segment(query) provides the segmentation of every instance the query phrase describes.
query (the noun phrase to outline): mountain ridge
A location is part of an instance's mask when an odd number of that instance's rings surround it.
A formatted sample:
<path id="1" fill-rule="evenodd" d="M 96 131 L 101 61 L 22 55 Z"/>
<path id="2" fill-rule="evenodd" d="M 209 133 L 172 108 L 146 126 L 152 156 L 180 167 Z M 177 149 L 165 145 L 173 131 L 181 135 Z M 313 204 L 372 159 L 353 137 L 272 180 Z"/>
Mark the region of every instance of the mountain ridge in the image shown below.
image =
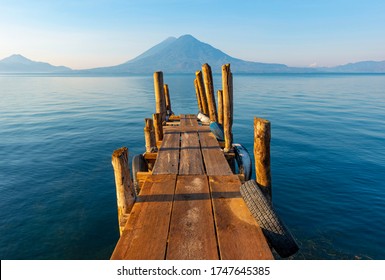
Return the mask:
<path id="1" fill-rule="evenodd" d="M 280 71 L 287 72 L 290 68 L 283 64 L 277 64 L 253 62 L 246 61 L 232 57 L 218 49 L 206 43 L 200 41 L 191 35 L 183 35 L 164 46 L 164 41 L 148 50 L 144 54 L 150 52 L 152 54 L 143 56 L 143 54 L 122 64 L 114 66 L 97 68 L 85 70 L 85 72 L 89 72 L 101 73 L 106 72 L 134 74 L 147 73 L 152 73 L 159 70 L 169 73 L 195 73 L 196 70 L 201 68 L 202 64 L 207 63 L 211 66 L 213 73 L 220 73 L 222 64 L 231 63 L 233 72 L 240 73 L 262 73 Z M 153 53 L 154 48 L 159 50 Z"/>
<path id="2" fill-rule="evenodd" d="M 144 74 L 152 74 L 153 72 L 161 70 L 167 73 L 192 73 L 201 68 L 202 64 L 207 63 L 211 66 L 213 73 L 220 73 L 222 64 L 230 63 L 232 68 L 233 73 L 245 73 L 249 74 L 268 73 L 385 73 L 385 61 L 362 61 L 331 67 L 320 67 L 316 68 L 308 67 L 290 67 L 284 64 L 272 63 L 266 63 L 247 61 L 233 57 L 212 46 L 207 43 L 202 42 L 189 34 L 178 37 L 169 37 L 132 59 L 120 64 L 114 66 L 100 67 L 82 70 L 72 70 L 71 68 L 63 66 L 54 66 L 48 63 L 43 62 L 33 61 L 21 55 L 14 55 L 0 60 L 0 73 L 61 73 L 84 74 L 88 75 L 97 74 L 117 75 Z"/>
<path id="3" fill-rule="evenodd" d="M 71 68 L 63 66 L 55 66 L 45 62 L 34 61 L 27 58 L 19 54 L 14 54 L 1 60 L 0 61 L 0 73 L 62 73 L 71 72 L 72 70 Z"/>

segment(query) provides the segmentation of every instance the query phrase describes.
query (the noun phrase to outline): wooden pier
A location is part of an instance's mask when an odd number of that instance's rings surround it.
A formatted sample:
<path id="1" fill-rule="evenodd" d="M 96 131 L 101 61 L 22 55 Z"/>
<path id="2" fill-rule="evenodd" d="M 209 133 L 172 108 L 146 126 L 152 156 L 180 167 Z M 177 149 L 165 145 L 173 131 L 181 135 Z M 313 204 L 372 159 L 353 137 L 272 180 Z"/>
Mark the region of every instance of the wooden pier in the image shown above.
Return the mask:
<path id="1" fill-rule="evenodd" d="M 219 116 L 224 125 L 225 141 L 219 142 L 208 126 L 200 122 L 195 114 L 172 115 L 166 119 L 172 113 L 168 87 L 163 85 L 163 74 L 157 71 L 154 75 L 156 111 L 152 119 L 146 119 L 145 126 L 146 152 L 144 156 L 150 167 L 148 171 L 134 171 L 136 179 L 139 183 L 140 191 L 134 189 L 129 169 L 127 147 L 114 151 L 112 159 L 114 168 L 117 191 L 119 223 L 121 235 L 110 259 L 138 259 L 143 260 L 158 259 L 177 259 L 182 260 L 195 259 L 226 260 L 253 259 L 273 259 L 272 251 L 259 224 L 251 213 L 240 193 L 240 189 L 243 179 L 241 175 L 235 174 L 230 166 L 234 156 L 231 150 L 232 138 L 231 126 L 232 122 L 232 73 L 224 73 L 224 89 L 219 92 L 221 98 L 218 109 L 225 111 L 216 112 L 212 85 L 211 68 L 203 65 L 206 90 L 202 87 L 202 76 L 199 72 L 195 81 L 198 108 L 206 110 L 211 119 Z M 257 164 L 259 169 L 263 171 L 263 163 L 267 160 L 263 160 Z M 263 159 L 268 158 L 263 153 Z M 271 189 L 267 193 L 271 195 Z"/>

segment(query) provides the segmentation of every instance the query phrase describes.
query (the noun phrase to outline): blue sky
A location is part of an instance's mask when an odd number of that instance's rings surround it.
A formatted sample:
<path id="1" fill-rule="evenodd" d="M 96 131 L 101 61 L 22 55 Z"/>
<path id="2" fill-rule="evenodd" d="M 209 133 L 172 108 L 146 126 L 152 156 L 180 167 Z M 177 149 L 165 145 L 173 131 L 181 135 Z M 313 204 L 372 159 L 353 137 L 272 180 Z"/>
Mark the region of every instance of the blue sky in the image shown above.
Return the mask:
<path id="1" fill-rule="evenodd" d="M 192 1 L 172 0 L 140 0 L 136 1 L 122 0 L 0 0 L 0 59 L 17 53 L 34 60 L 43 61 L 56 65 L 65 65 L 75 69 L 79 69 L 120 64 L 135 57 L 154 45 L 170 36 L 178 37 L 184 34 L 190 34 L 202 41 L 208 43 L 232 56 L 250 61 L 282 63 L 292 66 L 331 66 L 364 60 L 385 60 L 385 0 L 322 0 L 270 0 L 238 1 L 196 0 Z"/>

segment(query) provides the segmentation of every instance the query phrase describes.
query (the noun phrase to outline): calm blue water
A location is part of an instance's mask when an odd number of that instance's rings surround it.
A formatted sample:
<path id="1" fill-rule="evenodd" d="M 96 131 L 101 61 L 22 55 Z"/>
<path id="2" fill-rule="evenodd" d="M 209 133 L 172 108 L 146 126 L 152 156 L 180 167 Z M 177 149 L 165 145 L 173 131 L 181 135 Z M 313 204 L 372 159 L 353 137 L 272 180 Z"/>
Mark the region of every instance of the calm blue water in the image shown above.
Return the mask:
<path id="1" fill-rule="evenodd" d="M 55 77 L 33 76 L 0 76 L 0 259 L 108 259 L 119 237 L 117 225 L 116 200 L 113 173 L 110 161 L 113 150 L 122 146 L 129 146 L 130 156 L 144 151 L 143 119 L 150 116 L 155 109 L 152 76 L 118 77 Z M 275 207 L 301 245 L 301 251 L 294 257 L 298 259 L 385 259 L 385 75 L 234 75 L 234 140 L 243 144 L 252 152 L 254 116 L 266 118 L 272 122 L 272 157 L 273 199 Z M 173 109 L 177 113 L 197 113 L 193 83 L 194 75 L 165 75 L 165 82 L 169 84 Z M 215 76 L 215 90 L 220 88 L 220 76 Z"/>

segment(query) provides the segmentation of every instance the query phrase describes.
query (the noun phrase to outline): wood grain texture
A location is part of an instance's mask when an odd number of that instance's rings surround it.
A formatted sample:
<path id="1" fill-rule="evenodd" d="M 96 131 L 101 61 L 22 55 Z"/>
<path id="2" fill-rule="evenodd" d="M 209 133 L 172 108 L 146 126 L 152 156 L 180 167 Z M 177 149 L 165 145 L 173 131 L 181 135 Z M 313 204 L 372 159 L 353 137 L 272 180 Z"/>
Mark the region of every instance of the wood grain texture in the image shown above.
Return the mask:
<path id="1" fill-rule="evenodd" d="M 164 259 L 166 254 L 166 249 L 172 206 L 176 183 L 176 175 L 151 175 L 146 181 L 137 200 L 132 209 L 122 235 L 118 242 L 110 259 L 135 259 L 139 260 Z"/>
<path id="2" fill-rule="evenodd" d="M 218 112 L 218 123 L 222 125 L 223 127 L 223 92 L 222 90 L 218 90 L 217 92 Z"/>
<path id="3" fill-rule="evenodd" d="M 135 193 L 133 185 L 131 179 L 128 158 L 128 148 L 122 146 L 122 148 L 115 150 L 112 155 L 112 163 L 114 171 L 116 190 L 118 215 L 119 229 L 121 235 L 126 222 L 127 216 L 130 212 L 134 204 L 135 200 Z"/>
<path id="4" fill-rule="evenodd" d="M 164 90 L 163 76 L 163 72 L 159 71 L 158 72 L 154 72 L 153 76 L 154 82 L 154 87 L 156 106 L 156 113 L 160 113 L 162 116 L 162 121 L 164 121 L 166 117 L 166 104 Z"/>
<path id="5" fill-rule="evenodd" d="M 233 174 L 229 165 L 224 155 L 219 146 L 218 142 L 213 134 L 210 132 L 199 131 L 199 136 L 204 163 L 207 175 L 231 175 Z"/>
<path id="6" fill-rule="evenodd" d="M 202 72 L 200 71 L 196 71 L 196 79 L 199 92 L 201 100 L 201 103 L 203 111 L 202 113 L 206 114 L 207 116 L 209 112 L 205 89 L 203 79 Z"/>
<path id="7" fill-rule="evenodd" d="M 182 175 L 190 175 L 203 174 L 205 173 L 200 146 L 198 132 L 181 132 L 181 144 L 180 155 L 179 174 Z"/>
<path id="8" fill-rule="evenodd" d="M 218 259 L 218 255 L 217 244 L 210 197 L 208 181 L 206 176 L 202 175 L 196 176 L 178 176 L 177 181 L 171 220 L 168 248 L 167 251 L 167 259 L 191 260 L 206 259 Z"/>
<path id="9" fill-rule="evenodd" d="M 154 130 L 155 138 L 156 142 L 164 140 L 163 139 L 163 130 L 162 121 L 162 117 L 160 113 L 157 113 L 153 114 L 153 120 Z"/>
<path id="10" fill-rule="evenodd" d="M 214 216 L 220 254 L 221 259 L 229 260 L 236 259 L 273 259 L 271 251 L 261 229 L 254 219 L 241 196 L 239 191 L 241 183 L 235 174 L 230 176 L 210 176 L 209 181 L 212 198 Z"/>
<path id="11" fill-rule="evenodd" d="M 160 174 L 178 174 L 179 164 L 179 159 L 180 137 L 180 132 L 165 132 L 163 138 L 162 145 L 160 148 L 153 170 L 153 175 Z"/>
<path id="12" fill-rule="evenodd" d="M 271 126 L 269 121 L 264 119 L 254 117 L 254 154 L 255 162 L 256 178 L 256 182 L 262 187 L 264 192 L 267 193 L 270 198 L 272 193 L 271 187 L 271 179 L 270 156 L 270 150 L 271 130 Z"/>
<path id="13" fill-rule="evenodd" d="M 209 115 L 211 121 L 217 122 L 217 113 L 215 100 L 214 91 L 213 81 L 211 68 L 206 62 L 203 66 L 202 64 L 202 70 L 204 83 L 208 107 L 208 111 Z"/>
<path id="14" fill-rule="evenodd" d="M 223 123 L 225 142 L 225 146 L 224 151 L 230 151 L 232 147 L 233 135 L 232 136 L 233 113 L 233 87 L 232 74 L 230 68 L 230 64 L 222 65 L 222 77 L 223 99 Z"/>

